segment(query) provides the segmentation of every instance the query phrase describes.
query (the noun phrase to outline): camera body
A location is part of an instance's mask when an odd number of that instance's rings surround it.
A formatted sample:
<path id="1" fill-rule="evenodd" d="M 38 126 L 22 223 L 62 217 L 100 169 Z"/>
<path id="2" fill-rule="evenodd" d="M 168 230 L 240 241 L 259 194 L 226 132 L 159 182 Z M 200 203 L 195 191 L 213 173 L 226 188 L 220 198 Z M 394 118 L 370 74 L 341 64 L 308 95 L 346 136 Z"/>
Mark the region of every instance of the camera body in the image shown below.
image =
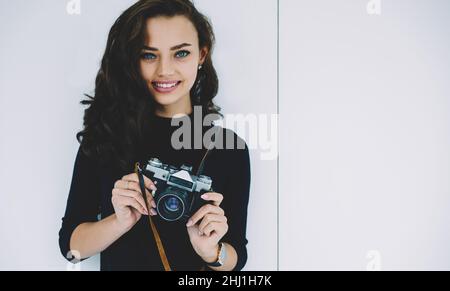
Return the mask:
<path id="1" fill-rule="evenodd" d="M 200 197 L 203 193 L 212 191 L 212 178 L 202 175 L 196 176 L 192 174 L 192 167 L 183 164 L 179 169 L 171 165 L 163 164 L 158 158 L 151 158 L 148 162 L 144 169 L 144 174 L 150 178 L 156 184 L 157 190 L 153 193 L 156 206 L 156 210 L 159 216 L 164 220 L 172 222 L 177 221 L 186 222 L 199 208 L 208 203 Z"/>

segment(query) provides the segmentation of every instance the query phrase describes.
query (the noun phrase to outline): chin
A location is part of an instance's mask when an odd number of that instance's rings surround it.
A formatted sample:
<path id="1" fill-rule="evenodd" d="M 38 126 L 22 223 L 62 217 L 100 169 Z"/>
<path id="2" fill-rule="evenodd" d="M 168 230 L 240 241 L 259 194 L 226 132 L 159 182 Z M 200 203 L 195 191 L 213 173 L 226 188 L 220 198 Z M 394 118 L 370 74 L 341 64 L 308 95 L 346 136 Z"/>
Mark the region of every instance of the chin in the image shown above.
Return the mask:
<path id="1" fill-rule="evenodd" d="M 163 96 L 153 95 L 155 96 L 155 100 L 159 105 L 166 106 L 177 103 L 181 98 L 182 97 L 176 96 Z M 156 94 L 158 94 L 157 92 Z"/>

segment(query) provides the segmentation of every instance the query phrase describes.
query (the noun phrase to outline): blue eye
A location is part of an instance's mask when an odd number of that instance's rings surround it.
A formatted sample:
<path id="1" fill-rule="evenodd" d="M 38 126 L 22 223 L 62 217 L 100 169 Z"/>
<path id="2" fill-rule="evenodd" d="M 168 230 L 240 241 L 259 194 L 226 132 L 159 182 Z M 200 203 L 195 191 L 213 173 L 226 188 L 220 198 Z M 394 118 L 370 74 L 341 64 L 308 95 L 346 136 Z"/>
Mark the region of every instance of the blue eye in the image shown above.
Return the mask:
<path id="1" fill-rule="evenodd" d="M 151 53 L 143 53 L 141 56 L 142 59 L 147 60 L 151 60 L 155 58 L 155 55 Z"/>
<path id="2" fill-rule="evenodd" d="M 189 51 L 184 50 L 177 52 L 177 53 L 176 55 L 181 57 L 182 58 L 187 57 L 190 53 Z"/>
<path id="3" fill-rule="evenodd" d="M 156 56 L 154 54 L 150 53 L 143 53 L 141 56 L 142 59 L 147 60 L 152 60 L 156 58 Z M 184 50 L 177 52 L 176 55 L 177 58 L 184 58 L 191 54 L 189 53 L 191 52 Z"/>

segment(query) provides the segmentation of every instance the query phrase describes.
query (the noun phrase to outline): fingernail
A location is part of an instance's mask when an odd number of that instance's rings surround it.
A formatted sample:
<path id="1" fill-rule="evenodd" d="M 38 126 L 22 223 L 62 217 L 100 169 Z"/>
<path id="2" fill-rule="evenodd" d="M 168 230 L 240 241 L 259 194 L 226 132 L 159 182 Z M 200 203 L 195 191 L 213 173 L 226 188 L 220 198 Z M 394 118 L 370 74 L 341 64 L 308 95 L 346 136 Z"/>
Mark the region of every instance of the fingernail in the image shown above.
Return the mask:
<path id="1" fill-rule="evenodd" d="M 154 200 L 152 200 L 151 203 L 152 207 L 155 208 L 156 208 L 156 204 Z"/>
<path id="2" fill-rule="evenodd" d="M 205 200 L 208 199 L 208 195 L 207 194 L 203 194 L 202 196 L 201 194 L 201 198 Z"/>
<path id="3" fill-rule="evenodd" d="M 192 220 L 188 220 L 187 224 L 185 225 L 188 227 L 192 226 L 193 222 L 192 224 Z"/>
<path id="4" fill-rule="evenodd" d="M 157 213 L 155 209 L 151 209 L 150 211 L 152 215 L 157 215 Z"/>
<path id="5" fill-rule="evenodd" d="M 148 215 L 148 211 L 145 209 L 143 209 L 143 212 L 147 215 Z"/>
<path id="6" fill-rule="evenodd" d="M 151 190 L 156 191 L 157 190 L 156 186 L 152 184 L 150 187 Z"/>

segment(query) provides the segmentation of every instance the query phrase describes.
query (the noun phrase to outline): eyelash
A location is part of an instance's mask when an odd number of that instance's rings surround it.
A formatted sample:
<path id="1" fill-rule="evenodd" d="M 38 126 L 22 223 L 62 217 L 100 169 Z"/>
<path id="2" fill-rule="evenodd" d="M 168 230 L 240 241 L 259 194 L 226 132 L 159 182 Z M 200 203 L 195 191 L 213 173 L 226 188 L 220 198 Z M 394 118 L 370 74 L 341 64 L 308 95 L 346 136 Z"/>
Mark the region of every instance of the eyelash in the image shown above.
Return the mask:
<path id="1" fill-rule="evenodd" d="M 142 59 L 147 60 L 152 60 L 155 58 L 148 58 L 151 56 L 155 56 L 154 54 L 150 53 L 143 53 L 141 56 Z M 186 50 L 180 50 L 182 51 L 178 51 L 175 55 L 182 53 L 185 55 L 179 58 L 184 58 L 190 55 L 190 52 Z"/>

